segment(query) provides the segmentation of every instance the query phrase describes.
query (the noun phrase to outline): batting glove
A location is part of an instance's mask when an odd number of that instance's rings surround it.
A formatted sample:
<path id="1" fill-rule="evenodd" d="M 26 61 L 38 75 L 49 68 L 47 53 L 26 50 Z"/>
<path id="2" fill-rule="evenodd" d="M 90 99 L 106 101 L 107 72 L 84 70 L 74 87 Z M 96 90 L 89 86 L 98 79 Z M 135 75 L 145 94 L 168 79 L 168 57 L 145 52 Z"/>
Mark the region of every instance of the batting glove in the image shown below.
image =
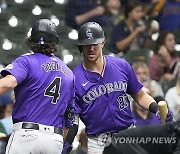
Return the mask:
<path id="1" fill-rule="evenodd" d="M 72 149 L 72 147 L 69 143 L 65 141 L 63 147 L 62 153 L 60 154 L 69 154 Z"/>
<path id="2" fill-rule="evenodd" d="M 166 122 L 173 122 L 173 113 L 169 108 L 168 111 L 166 119 Z"/>
<path id="3" fill-rule="evenodd" d="M 166 122 L 173 122 L 173 114 L 171 110 L 169 108 L 168 110 L 167 117 L 166 118 Z M 161 121 L 160 111 L 158 110 L 157 110 L 156 115 Z"/>

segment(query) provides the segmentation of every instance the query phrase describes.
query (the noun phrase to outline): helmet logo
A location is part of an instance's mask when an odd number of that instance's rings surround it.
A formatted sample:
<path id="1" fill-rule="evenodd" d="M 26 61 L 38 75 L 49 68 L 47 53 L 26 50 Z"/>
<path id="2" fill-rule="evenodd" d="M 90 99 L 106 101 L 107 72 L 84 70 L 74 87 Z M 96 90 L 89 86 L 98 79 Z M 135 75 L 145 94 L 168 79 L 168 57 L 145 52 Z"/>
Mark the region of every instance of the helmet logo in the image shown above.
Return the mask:
<path id="1" fill-rule="evenodd" d="M 44 39 L 45 38 L 41 37 L 38 43 L 40 44 L 44 44 Z"/>
<path id="2" fill-rule="evenodd" d="M 86 31 L 86 37 L 87 35 L 88 39 L 93 39 L 93 33 L 89 30 Z"/>

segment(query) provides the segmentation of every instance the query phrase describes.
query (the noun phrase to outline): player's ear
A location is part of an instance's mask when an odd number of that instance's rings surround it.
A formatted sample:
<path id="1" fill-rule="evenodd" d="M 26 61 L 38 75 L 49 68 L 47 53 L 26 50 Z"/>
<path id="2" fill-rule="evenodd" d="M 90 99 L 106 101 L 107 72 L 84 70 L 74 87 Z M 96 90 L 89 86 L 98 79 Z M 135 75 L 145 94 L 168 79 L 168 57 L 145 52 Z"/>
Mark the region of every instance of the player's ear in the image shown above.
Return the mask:
<path id="1" fill-rule="evenodd" d="M 103 48 L 106 42 L 105 38 L 101 44 L 102 48 Z"/>

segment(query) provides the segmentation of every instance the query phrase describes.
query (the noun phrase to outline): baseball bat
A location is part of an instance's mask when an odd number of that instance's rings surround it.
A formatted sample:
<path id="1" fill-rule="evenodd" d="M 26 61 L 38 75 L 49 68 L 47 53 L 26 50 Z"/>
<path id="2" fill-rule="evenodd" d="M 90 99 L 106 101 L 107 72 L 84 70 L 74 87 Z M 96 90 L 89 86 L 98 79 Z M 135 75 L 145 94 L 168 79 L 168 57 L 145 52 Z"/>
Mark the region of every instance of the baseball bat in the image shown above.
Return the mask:
<path id="1" fill-rule="evenodd" d="M 165 124 L 168 111 L 167 104 L 165 101 L 160 101 L 158 104 L 160 112 L 161 120 L 162 120 L 162 124 Z"/>

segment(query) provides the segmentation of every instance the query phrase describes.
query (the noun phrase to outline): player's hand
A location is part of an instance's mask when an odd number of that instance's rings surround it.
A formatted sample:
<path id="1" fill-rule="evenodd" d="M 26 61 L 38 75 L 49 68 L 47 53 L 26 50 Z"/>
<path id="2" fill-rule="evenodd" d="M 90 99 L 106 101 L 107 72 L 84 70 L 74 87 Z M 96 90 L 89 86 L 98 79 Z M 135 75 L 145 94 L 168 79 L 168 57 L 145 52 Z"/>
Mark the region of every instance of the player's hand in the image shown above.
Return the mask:
<path id="1" fill-rule="evenodd" d="M 173 120 L 173 114 L 171 110 L 169 108 L 168 111 L 166 119 L 166 122 L 172 122 Z M 161 111 L 157 110 L 156 115 L 159 119 L 160 121 L 161 119 L 160 112 Z"/>
<path id="2" fill-rule="evenodd" d="M 60 154 L 69 154 L 72 149 L 72 147 L 69 143 L 65 141 L 63 147 L 62 153 Z"/>
<path id="3" fill-rule="evenodd" d="M 173 114 L 171 110 L 169 108 L 168 111 L 166 119 L 166 122 L 172 122 L 173 120 Z"/>
<path id="4" fill-rule="evenodd" d="M 161 120 L 160 111 L 158 109 L 156 113 L 155 112 L 156 118 L 157 116 L 159 120 Z"/>

